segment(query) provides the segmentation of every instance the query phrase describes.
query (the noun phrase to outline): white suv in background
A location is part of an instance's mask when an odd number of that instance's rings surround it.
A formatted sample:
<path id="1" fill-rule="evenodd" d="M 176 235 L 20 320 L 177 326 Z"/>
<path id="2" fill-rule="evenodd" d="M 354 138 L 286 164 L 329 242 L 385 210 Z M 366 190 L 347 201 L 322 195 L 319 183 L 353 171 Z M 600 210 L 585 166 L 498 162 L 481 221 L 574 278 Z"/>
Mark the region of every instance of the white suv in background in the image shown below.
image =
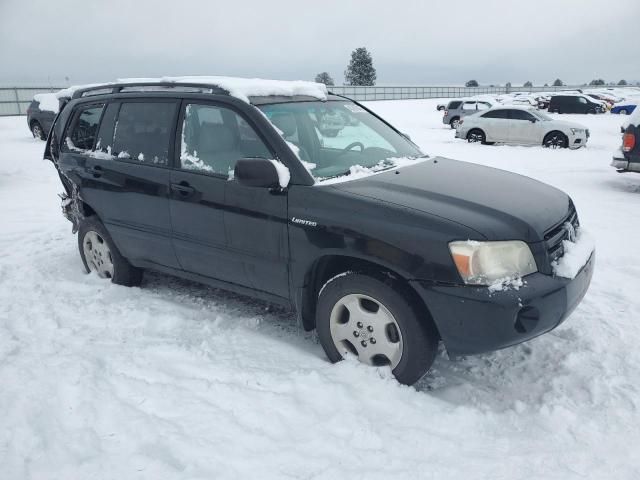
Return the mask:
<path id="1" fill-rule="evenodd" d="M 479 142 L 485 144 L 492 144 L 496 142 L 529 145 L 541 145 L 554 148 L 578 148 L 586 145 L 589 135 L 588 129 L 581 124 L 553 119 L 547 115 L 535 109 L 512 106 L 507 107 L 495 107 L 480 113 L 469 115 L 459 122 L 455 137 L 465 139 L 471 142 Z"/>

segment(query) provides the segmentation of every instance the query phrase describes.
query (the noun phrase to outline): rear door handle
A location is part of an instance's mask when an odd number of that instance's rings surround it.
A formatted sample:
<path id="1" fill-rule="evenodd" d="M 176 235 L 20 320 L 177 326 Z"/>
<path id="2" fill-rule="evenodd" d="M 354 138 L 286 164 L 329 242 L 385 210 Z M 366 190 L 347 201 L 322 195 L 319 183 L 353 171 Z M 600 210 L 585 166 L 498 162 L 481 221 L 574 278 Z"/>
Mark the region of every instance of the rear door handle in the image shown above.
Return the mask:
<path id="1" fill-rule="evenodd" d="M 103 174 L 103 170 L 102 167 L 98 166 L 88 167 L 87 172 L 90 173 L 94 178 L 98 178 Z"/>
<path id="2" fill-rule="evenodd" d="M 188 184 L 189 183 L 183 181 L 177 184 L 172 182 L 171 186 L 171 190 L 178 193 L 183 197 L 188 197 L 192 195 L 195 191 L 195 189 Z"/>

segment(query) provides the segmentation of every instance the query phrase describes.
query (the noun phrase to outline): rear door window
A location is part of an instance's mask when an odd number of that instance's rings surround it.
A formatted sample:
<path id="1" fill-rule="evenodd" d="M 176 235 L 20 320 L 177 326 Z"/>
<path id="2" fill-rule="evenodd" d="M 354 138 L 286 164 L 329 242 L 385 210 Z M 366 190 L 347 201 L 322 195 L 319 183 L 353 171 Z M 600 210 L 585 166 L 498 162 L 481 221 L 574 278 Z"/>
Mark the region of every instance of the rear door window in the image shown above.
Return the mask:
<path id="1" fill-rule="evenodd" d="M 114 129 L 114 136 L 112 154 L 122 160 L 133 161 L 151 165 L 167 166 L 169 161 L 169 153 L 171 134 L 174 125 L 177 108 L 177 102 L 152 101 L 154 102 L 126 102 L 121 104 Z"/>
<path id="2" fill-rule="evenodd" d="M 537 120 L 534 116 L 527 112 L 522 110 L 514 109 L 510 109 L 509 112 L 510 118 L 514 120 L 528 120 L 526 121 Z"/>
<path id="3" fill-rule="evenodd" d="M 477 102 L 464 102 L 462 109 L 465 111 L 475 111 L 479 108 L 477 106 Z"/>
<path id="4" fill-rule="evenodd" d="M 494 110 L 487 112 L 482 115 L 482 118 L 501 119 L 507 119 L 508 117 L 508 111 L 504 109 L 499 109 L 501 110 Z"/>
<path id="5" fill-rule="evenodd" d="M 101 117 L 104 105 L 93 105 L 81 108 L 75 115 L 71 125 L 67 132 L 64 144 L 63 149 L 67 151 L 91 151 L 94 146 Z"/>

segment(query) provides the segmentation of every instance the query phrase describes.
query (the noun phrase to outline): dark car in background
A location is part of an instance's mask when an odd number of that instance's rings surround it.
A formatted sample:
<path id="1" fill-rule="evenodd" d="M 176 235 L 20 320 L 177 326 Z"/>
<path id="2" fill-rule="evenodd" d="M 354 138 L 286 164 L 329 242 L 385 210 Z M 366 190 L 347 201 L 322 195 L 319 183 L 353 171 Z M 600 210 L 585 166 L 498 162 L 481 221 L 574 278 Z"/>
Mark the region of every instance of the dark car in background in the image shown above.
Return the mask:
<path id="1" fill-rule="evenodd" d="M 28 126 L 34 137 L 45 141 L 52 126 L 59 107 L 59 102 L 55 93 L 43 93 L 35 95 L 33 100 L 27 109 L 27 120 Z"/>
<path id="2" fill-rule="evenodd" d="M 253 88 L 256 80 L 188 77 L 184 79 L 121 83 L 76 89 L 62 110 L 47 141 L 44 157 L 54 162 L 64 187 L 63 211 L 77 233 L 78 250 L 86 270 L 120 285 L 140 285 L 144 269 L 156 270 L 277 303 L 295 310 L 302 328 L 315 331 L 329 359 L 335 363 L 349 355 L 368 365 L 388 365 L 399 382 L 413 384 L 430 369 L 442 340 L 451 356 L 485 352 L 523 342 L 556 328 L 580 302 L 589 285 L 595 256 L 591 255 L 573 279 L 555 275 L 554 268 L 580 227 L 576 210 L 568 194 L 541 182 L 505 171 L 444 158 L 430 158 L 398 130 L 363 105 L 309 84 L 300 94 L 301 82 L 264 81 Z M 325 137 L 320 128 L 324 118 L 346 117 L 350 132 L 347 138 Z M 507 285 L 522 278 L 515 289 Z"/>
<path id="3" fill-rule="evenodd" d="M 552 113 L 583 114 L 590 114 L 603 113 L 607 110 L 601 102 L 597 102 L 590 98 L 584 95 L 553 95 L 549 101 L 548 112 Z"/>
<path id="4" fill-rule="evenodd" d="M 619 173 L 630 172 L 636 172 L 640 173 L 640 109 L 636 111 L 623 128 L 622 144 L 619 151 L 615 153 L 611 164 Z"/>

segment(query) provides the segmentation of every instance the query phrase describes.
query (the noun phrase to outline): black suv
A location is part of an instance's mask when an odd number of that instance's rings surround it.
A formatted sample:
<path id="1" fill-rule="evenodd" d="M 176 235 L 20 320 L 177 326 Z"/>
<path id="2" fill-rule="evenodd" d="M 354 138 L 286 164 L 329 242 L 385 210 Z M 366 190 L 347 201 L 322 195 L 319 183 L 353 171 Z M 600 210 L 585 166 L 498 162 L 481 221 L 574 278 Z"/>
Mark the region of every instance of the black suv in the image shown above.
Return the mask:
<path id="1" fill-rule="evenodd" d="M 63 211 L 78 233 L 79 252 L 86 269 L 121 285 L 139 285 L 145 268 L 198 281 L 292 307 L 306 331 L 314 328 L 331 362 L 352 354 L 365 364 L 389 365 L 398 381 L 411 385 L 428 371 L 442 340 L 450 356 L 479 353 L 514 345 L 551 330 L 561 323 L 585 295 L 592 275 L 593 255 L 573 280 L 554 276 L 552 263 L 563 255 L 563 242 L 578 225 L 577 214 L 567 194 L 532 179 L 504 171 L 443 158 L 427 158 L 406 136 L 362 105 L 337 95 L 283 94 L 287 87 L 246 89 L 165 80 L 154 83 L 124 83 L 76 90 L 57 118 L 44 155 L 55 163 L 65 190 Z M 338 136 L 324 137 L 318 127 L 323 118 L 337 114 L 346 120 Z M 518 279 L 520 288 L 502 287 L 503 279 Z"/>
<path id="2" fill-rule="evenodd" d="M 555 95 L 550 98 L 548 108 L 548 112 L 561 114 L 566 113 L 589 114 L 603 113 L 607 110 L 601 103 L 597 103 L 586 96 L 582 95 Z"/>

